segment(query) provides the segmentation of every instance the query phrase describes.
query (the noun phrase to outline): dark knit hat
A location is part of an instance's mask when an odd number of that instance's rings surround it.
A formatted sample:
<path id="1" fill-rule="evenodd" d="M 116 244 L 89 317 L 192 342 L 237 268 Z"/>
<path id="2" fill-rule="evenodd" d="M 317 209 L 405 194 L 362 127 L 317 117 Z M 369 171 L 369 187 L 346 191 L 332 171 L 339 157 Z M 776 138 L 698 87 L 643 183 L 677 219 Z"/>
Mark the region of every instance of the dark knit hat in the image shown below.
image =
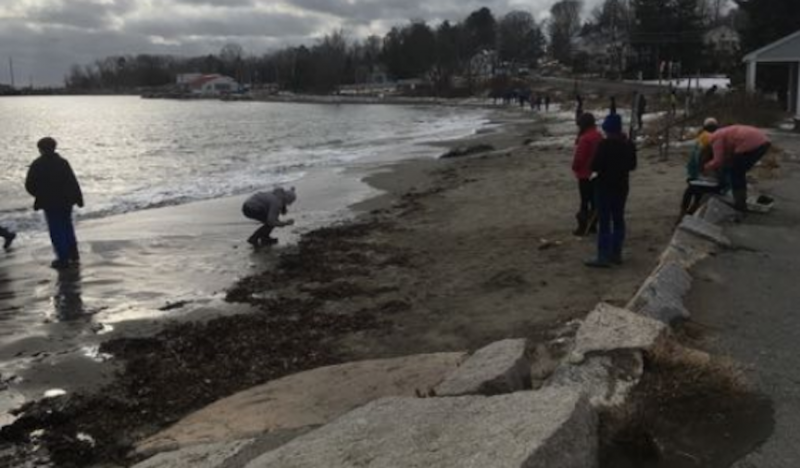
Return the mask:
<path id="1" fill-rule="evenodd" d="M 618 134 L 622 133 L 623 129 L 623 125 L 621 116 L 617 114 L 611 114 L 606 117 L 602 125 L 602 128 L 606 134 Z"/>

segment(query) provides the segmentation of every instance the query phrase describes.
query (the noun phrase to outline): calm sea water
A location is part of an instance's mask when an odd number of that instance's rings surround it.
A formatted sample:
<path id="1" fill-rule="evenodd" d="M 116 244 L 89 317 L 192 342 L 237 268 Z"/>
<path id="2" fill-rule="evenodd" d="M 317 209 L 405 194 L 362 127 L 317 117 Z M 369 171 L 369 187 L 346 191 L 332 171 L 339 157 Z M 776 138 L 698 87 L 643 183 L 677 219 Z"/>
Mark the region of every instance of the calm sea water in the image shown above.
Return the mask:
<path id="1" fill-rule="evenodd" d="M 436 154 L 436 150 L 419 143 L 467 136 L 487 120 L 484 111 L 447 108 L 384 106 L 343 106 L 267 103 L 226 103 L 215 101 L 194 101 L 144 100 L 134 97 L 24 97 L 0 99 L 0 135 L 3 169 L 0 173 L 0 222 L 22 231 L 41 228 L 42 218 L 31 212 L 31 200 L 24 190 L 24 178 L 29 164 L 37 156 L 36 141 L 45 135 L 58 139 L 60 153 L 70 161 L 84 189 L 87 206 L 79 216 L 90 218 L 237 194 L 298 179 L 310 168 L 318 166 L 335 166 L 362 159 L 385 157 L 395 159 L 412 156 Z"/>

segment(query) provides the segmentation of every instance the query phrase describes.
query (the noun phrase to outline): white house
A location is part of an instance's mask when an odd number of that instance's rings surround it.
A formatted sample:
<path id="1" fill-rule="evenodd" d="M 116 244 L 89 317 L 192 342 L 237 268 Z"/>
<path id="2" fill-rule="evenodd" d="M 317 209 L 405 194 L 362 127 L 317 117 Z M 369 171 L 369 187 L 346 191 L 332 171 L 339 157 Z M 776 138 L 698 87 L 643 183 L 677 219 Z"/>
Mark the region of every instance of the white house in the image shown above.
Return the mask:
<path id="1" fill-rule="evenodd" d="M 739 33 L 731 27 L 723 25 L 710 30 L 705 34 L 703 39 L 706 46 L 718 53 L 729 54 L 735 54 L 738 50 L 740 46 L 741 40 Z"/>
<path id="2" fill-rule="evenodd" d="M 177 83 L 180 87 L 193 94 L 214 96 L 234 93 L 240 91 L 241 87 L 239 83 L 233 78 L 217 74 L 185 74 L 178 76 Z"/>
<path id="3" fill-rule="evenodd" d="M 745 56 L 744 61 L 747 65 L 747 90 L 754 93 L 758 88 L 757 78 L 757 67 L 761 64 L 784 65 L 787 70 L 788 110 L 795 112 L 798 131 L 800 129 L 800 31 L 796 32 Z"/>

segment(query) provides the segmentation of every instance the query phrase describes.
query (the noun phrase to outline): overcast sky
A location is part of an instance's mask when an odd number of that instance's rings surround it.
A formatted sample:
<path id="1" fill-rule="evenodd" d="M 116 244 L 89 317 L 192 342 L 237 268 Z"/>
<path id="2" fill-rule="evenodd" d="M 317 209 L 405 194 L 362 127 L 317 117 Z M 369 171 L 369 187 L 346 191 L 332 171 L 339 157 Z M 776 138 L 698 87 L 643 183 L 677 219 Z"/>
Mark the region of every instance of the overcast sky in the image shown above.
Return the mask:
<path id="1" fill-rule="evenodd" d="M 385 33 L 392 25 L 405 23 L 412 18 L 436 22 L 446 19 L 458 21 L 480 6 L 488 6 L 498 16 L 514 9 L 528 10 L 542 20 L 555 0 L 0 0 L 0 83 L 10 83 L 8 57 L 13 57 L 16 85 L 27 85 L 32 77 L 35 86 L 60 85 L 70 66 L 75 63 L 85 64 L 108 55 L 150 53 L 188 55 L 215 53 L 227 42 L 240 43 L 248 53 L 258 55 L 284 45 L 308 43 L 337 28 L 343 28 L 352 38 Z M 588 10 L 602 0 L 586 0 Z"/>

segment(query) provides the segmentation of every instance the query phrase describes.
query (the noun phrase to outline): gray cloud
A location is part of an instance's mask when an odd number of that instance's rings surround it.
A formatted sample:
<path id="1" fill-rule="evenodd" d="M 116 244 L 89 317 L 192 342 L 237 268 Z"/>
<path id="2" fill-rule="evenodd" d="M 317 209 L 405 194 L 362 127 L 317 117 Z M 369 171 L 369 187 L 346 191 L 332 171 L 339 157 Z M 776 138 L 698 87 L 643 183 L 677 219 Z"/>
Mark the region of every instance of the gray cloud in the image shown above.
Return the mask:
<path id="1" fill-rule="evenodd" d="M 193 5 L 198 5 L 218 7 L 244 7 L 256 5 L 256 0 L 176 0 L 176 3 L 182 4 Z"/>
<path id="2" fill-rule="evenodd" d="M 38 85 L 59 85 L 73 63 L 85 64 L 110 55 L 148 53 L 191 55 L 217 52 L 224 43 L 237 42 L 243 45 L 248 53 L 260 54 L 277 47 L 289 44 L 309 43 L 333 29 L 344 28 L 354 38 L 361 34 L 385 32 L 388 27 L 415 19 L 437 22 L 443 20 L 459 21 L 478 8 L 486 5 L 498 16 L 516 9 L 525 9 L 537 15 L 547 10 L 557 0 L 110 0 L 0 0 L 0 41 L 4 52 L 14 58 L 19 82 L 25 82 L 30 75 Z M 0 66 L 0 83 L 9 82 L 8 73 Z M 587 0 L 587 10 L 603 0 Z"/>
<path id="3" fill-rule="evenodd" d="M 201 36 L 220 37 L 218 36 L 233 37 L 261 36 L 273 38 L 294 35 L 310 35 L 319 29 L 322 25 L 322 21 L 317 17 L 305 18 L 295 15 L 283 13 L 268 13 L 259 11 L 235 10 L 223 15 L 214 16 L 208 15 L 185 17 L 177 21 L 173 18 L 164 16 L 155 17 L 143 20 L 135 20 L 127 22 L 125 30 L 129 32 L 161 37 L 168 39 L 179 39 L 183 37 Z"/>

